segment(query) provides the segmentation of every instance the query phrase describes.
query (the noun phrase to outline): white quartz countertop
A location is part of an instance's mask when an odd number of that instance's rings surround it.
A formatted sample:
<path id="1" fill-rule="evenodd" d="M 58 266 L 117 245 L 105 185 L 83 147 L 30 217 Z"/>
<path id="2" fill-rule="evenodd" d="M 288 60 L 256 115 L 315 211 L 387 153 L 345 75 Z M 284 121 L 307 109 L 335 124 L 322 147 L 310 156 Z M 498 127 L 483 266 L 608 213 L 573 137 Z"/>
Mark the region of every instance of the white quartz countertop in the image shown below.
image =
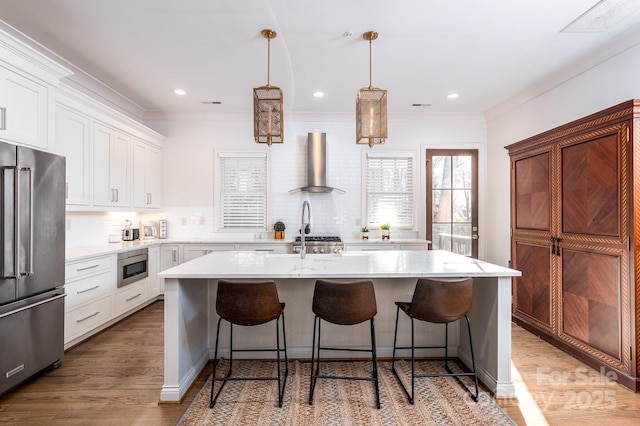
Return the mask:
<path id="1" fill-rule="evenodd" d="M 293 243 L 294 239 L 275 240 L 277 239 L 234 239 L 230 237 L 228 238 L 204 238 L 200 239 L 188 238 L 160 239 L 152 239 L 129 241 L 124 241 L 116 243 L 107 243 L 81 247 L 67 248 L 65 254 L 66 261 L 76 261 L 91 257 L 123 252 L 155 245 L 166 244 L 237 244 L 241 245 L 246 244 L 289 244 Z M 353 239 L 344 241 L 345 244 L 359 243 L 372 245 L 402 243 L 422 243 L 426 244 L 429 241 L 418 239 L 412 239 L 377 240 L 372 239 L 367 241 Z"/>
<path id="2" fill-rule="evenodd" d="M 242 279 L 265 278 L 363 278 L 434 277 L 497 277 L 520 276 L 520 272 L 515 270 L 444 251 L 397 251 L 358 252 L 345 252 L 341 254 L 307 254 L 304 260 L 298 254 L 279 254 L 239 251 L 229 252 L 214 252 L 186 263 L 164 271 L 158 275 L 163 278 L 211 278 Z"/>

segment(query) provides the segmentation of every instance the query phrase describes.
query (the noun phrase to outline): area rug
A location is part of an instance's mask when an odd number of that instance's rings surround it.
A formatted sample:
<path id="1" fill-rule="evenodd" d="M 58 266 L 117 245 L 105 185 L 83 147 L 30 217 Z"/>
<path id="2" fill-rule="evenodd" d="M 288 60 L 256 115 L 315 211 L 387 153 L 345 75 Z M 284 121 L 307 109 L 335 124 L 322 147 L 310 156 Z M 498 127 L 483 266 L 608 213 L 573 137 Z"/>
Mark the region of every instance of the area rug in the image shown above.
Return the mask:
<path id="1" fill-rule="evenodd" d="M 452 377 L 445 377 L 416 379 L 416 404 L 411 405 L 390 369 L 390 362 L 378 362 L 380 389 L 381 409 L 375 409 L 375 391 L 371 381 L 318 379 L 315 391 L 313 405 L 308 405 L 310 362 L 291 361 L 282 408 L 278 408 L 277 385 L 275 381 L 237 381 L 227 383 L 213 409 L 209 408 L 211 377 L 205 384 L 180 420 L 180 425 L 352 425 L 516 425 L 488 395 L 481 391 L 478 402 L 474 402 Z M 356 361 L 322 363 L 321 375 L 371 376 L 371 363 Z M 234 376 L 238 375 L 267 377 L 275 375 L 276 363 L 268 361 L 234 361 Z M 443 372 L 443 363 L 438 361 L 424 361 L 416 364 L 416 372 L 421 373 Z M 396 364 L 403 382 L 410 385 L 410 364 L 404 361 Z M 227 373 L 228 361 L 223 361 L 217 369 L 221 376 Z"/>

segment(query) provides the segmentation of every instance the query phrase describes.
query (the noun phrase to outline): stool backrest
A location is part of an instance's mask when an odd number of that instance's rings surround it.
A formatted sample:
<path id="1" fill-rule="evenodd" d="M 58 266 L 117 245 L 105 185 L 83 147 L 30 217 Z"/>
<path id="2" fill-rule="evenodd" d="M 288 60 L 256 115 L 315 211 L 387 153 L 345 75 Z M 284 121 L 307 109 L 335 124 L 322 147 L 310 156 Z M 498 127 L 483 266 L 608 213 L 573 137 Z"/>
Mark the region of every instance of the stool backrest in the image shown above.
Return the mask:
<path id="1" fill-rule="evenodd" d="M 276 285 L 275 281 L 249 282 L 231 282 L 222 280 L 218 282 L 216 305 L 216 312 L 224 319 L 233 324 L 248 326 L 263 324 L 279 317 L 282 312 L 282 308 L 279 301 Z"/>
<path id="2" fill-rule="evenodd" d="M 340 282 L 321 280 L 317 280 L 315 285 L 312 309 L 317 316 L 324 320 L 335 324 L 346 325 L 358 324 L 374 317 L 377 312 L 377 308 L 374 288 L 372 281 Z"/>
<path id="3" fill-rule="evenodd" d="M 418 280 L 415 288 L 411 305 L 407 313 L 416 319 L 436 323 L 446 323 L 455 321 L 459 319 L 469 312 L 472 306 L 472 278 L 450 279 L 424 278 Z"/>

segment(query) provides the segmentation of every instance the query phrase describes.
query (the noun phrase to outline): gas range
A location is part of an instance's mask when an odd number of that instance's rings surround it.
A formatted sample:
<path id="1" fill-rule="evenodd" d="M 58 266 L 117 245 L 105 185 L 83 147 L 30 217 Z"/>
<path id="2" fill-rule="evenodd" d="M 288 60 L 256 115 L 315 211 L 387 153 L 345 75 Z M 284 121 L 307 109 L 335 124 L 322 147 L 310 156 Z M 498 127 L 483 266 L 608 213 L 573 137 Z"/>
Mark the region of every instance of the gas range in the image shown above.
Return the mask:
<path id="1" fill-rule="evenodd" d="M 344 249 L 344 244 L 339 236 L 305 236 L 305 245 L 307 253 L 336 253 Z M 301 247 L 301 237 L 297 236 L 295 241 L 292 245 L 293 253 L 300 253 Z"/>

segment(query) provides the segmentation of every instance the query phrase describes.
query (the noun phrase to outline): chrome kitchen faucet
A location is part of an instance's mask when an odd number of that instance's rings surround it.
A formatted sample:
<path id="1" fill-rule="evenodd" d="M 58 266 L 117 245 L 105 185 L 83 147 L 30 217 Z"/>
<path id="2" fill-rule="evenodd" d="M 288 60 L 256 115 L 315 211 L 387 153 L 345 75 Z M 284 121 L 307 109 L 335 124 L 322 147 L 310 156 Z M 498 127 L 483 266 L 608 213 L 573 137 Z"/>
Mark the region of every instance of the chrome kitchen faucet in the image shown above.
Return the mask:
<path id="1" fill-rule="evenodd" d="M 310 227 L 310 206 L 309 201 L 305 200 L 302 207 L 301 226 L 300 230 L 301 238 L 301 246 L 300 251 L 301 259 L 304 259 L 306 255 L 305 236 L 308 227 Z M 305 223 L 305 206 L 308 214 L 308 222 Z"/>

